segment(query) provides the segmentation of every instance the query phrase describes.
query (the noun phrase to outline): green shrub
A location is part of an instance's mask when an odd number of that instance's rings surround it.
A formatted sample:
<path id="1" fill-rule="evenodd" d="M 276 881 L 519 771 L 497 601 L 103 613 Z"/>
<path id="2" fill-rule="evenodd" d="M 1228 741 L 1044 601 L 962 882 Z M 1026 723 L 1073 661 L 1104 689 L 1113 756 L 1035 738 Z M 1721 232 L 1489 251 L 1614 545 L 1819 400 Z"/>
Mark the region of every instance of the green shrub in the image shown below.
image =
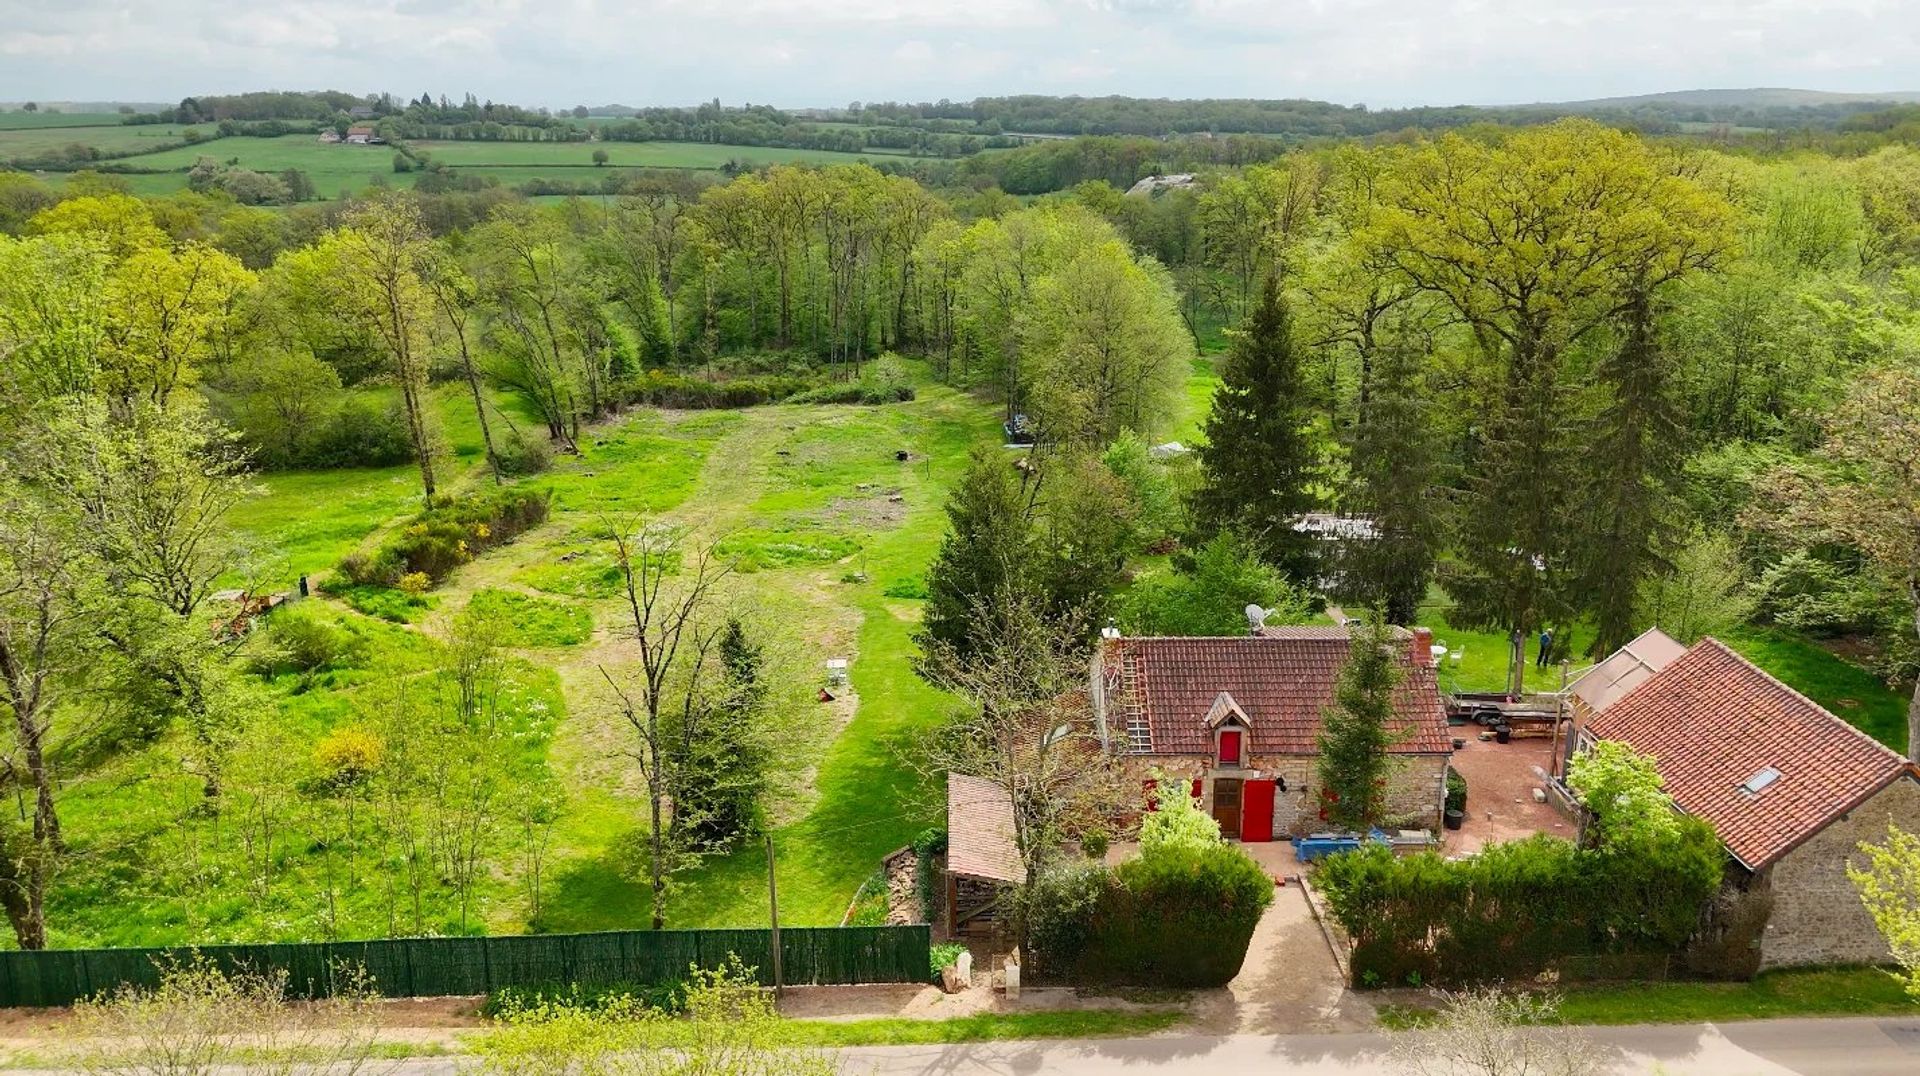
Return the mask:
<path id="1" fill-rule="evenodd" d="M 795 395 L 788 401 L 797 404 L 846 404 L 879 405 L 897 402 L 910 401 L 915 398 L 915 388 L 910 384 L 889 385 L 867 380 L 824 384 Z"/>
<path id="2" fill-rule="evenodd" d="M 583 642 L 592 634 L 593 624 L 591 615 L 582 609 L 551 600 L 494 588 L 486 588 L 477 592 L 470 601 L 468 611 L 475 615 L 490 617 L 500 625 L 499 643 L 509 646 L 524 647 L 569 646 Z"/>
<path id="3" fill-rule="evenodd" d="M 1255 927 L 1272 897 L 1273 882 L 1249 856 L 1231 845 L 1177 843 L 1109 870 L 1091 863 L 1060 867 L 1032 889 L 1028 910 L 1028 938 L 1038 972 L 1046 981 L 1065 981 L 1080 985 L 1127 985 L 1202 988 L 1224 986 L 1240 972 Z"/>
<path id="4" fill-rule="evenodd" d="M 1110 848 L 1109 835 L 1103 831 L 1095 830 L 1082 836 L 1080 842 L 1081 851 L 1089 860 L 1098 861 L 1103 860 Z"/>
<path id="5" fill-rule="evenodd" d="M 269 675 L 292 672 L 310 675 L 331 669 L 350 668 L 364 664 L 368 655 L 368 641 L 357 632 L 328 622 L 296 605 L 282 610 L 267 620 L 267 644 L 256 663 L 258 668 Z"/>
<path id="6" fill-rule="evenodd" d="M 1475 857 L 1451 862 L 1433 853 L 1398 858 L 1382 845 L 1371 845 L 1327 859 L 1316 872 L 1315 883 L 1351 941 L 1355 985 L 1398 985 L 1414 980 L 1441 986 L 1529 979 L 1549 969 L 1574 978 L 1679 954 L 1697 928 L 1703 909 L 1719 887 L 1724 854 L 1709 825 L 1684 815 L 1674 838 L 1613 849 L 1582 849 L 1565 840 L 1543 835 L 1488 846 Z"/>
<path id="7" fill-rule="evenodd" d="M 551 983 L 501 987 L 487 995 L 481 1006 L 480 1015 L 488 1019 L 497 1019 L 508 1013 L 526 1012 L 549 1006 L 584 1012 L 597 1012 L 610 1009 L 625 1009 L 631 1002 L 650 1010 L 671 1014 L 683 1012 L 686 995 L 686 982 L 667 983 L 621 983 L 594 985 L 575 983 Z"/>
<path id="8" fill-rule="evenodd" d="M 339 573 L 354 585 L 397 586 L 408 576 L 421 575 L 430 583 L 436 583 L 486 549 L 505 544 L 548 517 L 550 496 L 543 490 L 513 486 L 459 497 L 436 496 L 429 508 L 381 546 L 374 555 L 353 554 L 339 564 Z"/>
<path id="9" fill-rule="evenodd" d="M 548 470 L 552 462 L 552 447 L 546 437 L 515 428 L 506 431 L 495 439 L 495 455 L 499 473 L 508 476 L 527 476 Z"/>
<path id="10" fill-rule="evenodd" d="M 708 380 L 662 370 L 646 370 L 620 387 L 620 395 L 624 402 L 685 409 L 737 408 L 784 401 L 815 384 L 811 378 L 780 375 L 762 375 L 716 380 Z"/>
<path id="11" fill-rule="evenodd" d="M 923 922 L 933 923 L 939 912 L 939 897 L 934 858 L 946 852 L 948 841 L 948 832 L 941 828 L 930 828 L 917 835 L 911 843 L 916 856 L 916 893 Z"/>
<path id="12" fill-rule="evenodd" d="M 381 467 L 406 463 L 414 458 L 414 448 L 404 414 L 397 405 L 383 408 L 364 398 L 348 397 L 322 426 L 301 463 L 318 468 Z"/>
<path id="13" fill-rule="evenodd" d="M 957 943 L 940 943 L 932 946 L 930 950 L 930 966 L 932 981 L 938 983 L 941 979 L 941 974 L 944 969 L 955 964 L 961 954 L 967 951 L 965 946 Z"/>
<path id="14" fill-rule="evenodd" d="M 1448 766 L 1445 773 L 1445 811 L 1464 811 L 1467 803 L 1468 787 L 1464 777 L 1454 767 Z"/>

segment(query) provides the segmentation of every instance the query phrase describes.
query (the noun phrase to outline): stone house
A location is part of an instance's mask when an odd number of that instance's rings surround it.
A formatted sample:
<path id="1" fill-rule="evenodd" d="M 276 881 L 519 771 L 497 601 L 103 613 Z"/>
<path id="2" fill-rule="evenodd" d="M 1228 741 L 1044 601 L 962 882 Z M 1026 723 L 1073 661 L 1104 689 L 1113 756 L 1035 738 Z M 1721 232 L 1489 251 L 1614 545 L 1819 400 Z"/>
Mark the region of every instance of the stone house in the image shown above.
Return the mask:
<path id="1" fill-rule="evenodd" d="M 1863 862 L 1858 843 L 1885 838 L 1889 823 L 1920 832 L 1920 768 L 1708 637 L 1660 666 L 1623 693 L 1606 699 L 1577 735 L 1582 749 L 1601 739 L 1622 742 L 1652 757 L 1677 808 L 1712 822 L 1729 855 L 1729 889 L 1757 928 L 1745 947 L 1743 972 L 1794 965 L 1885 963 L 1890 953 L 1846 875 L 1847 864 Z"/>
<path id="2" fill-rule="evenodd" d="M 1121 637 L 1105 639 L 1092 662 L 1091 693 L 1099 740 L 1141 784 L 1147 801 L 1170 790 L 1156 788 L 1154 774 L 1180 781 L 1229 836 L 1246 841 L 1266 841 L 1326 829 L 1317 779 L 1318 739 L 1351 645 L 1351 633 L 1343 627 L 1271 627 L 1246 637 Z M 1397 633 L 1403 675 L 1396 690 L 1394 764 L 1389 783 L 1389 824 L 1439 832 L 1451 741 L 1432 662 L 1432 635 L 1425 628 Z"/>

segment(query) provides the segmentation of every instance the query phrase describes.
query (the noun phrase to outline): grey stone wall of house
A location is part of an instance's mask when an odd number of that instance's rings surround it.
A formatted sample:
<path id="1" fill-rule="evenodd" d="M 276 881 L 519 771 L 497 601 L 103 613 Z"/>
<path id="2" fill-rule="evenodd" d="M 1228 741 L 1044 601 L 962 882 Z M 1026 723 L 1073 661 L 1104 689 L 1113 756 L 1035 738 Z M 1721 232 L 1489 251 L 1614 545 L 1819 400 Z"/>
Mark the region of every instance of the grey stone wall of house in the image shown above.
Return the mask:
<path id="1" fill-rule="evenodd" d="M 1778 860 L 1767 870 L 1773 910 L 1762 938 L 1761 970 L 1798 965 L 1886 963 L 1890 958 L 1888 947 L 1872 922 L 1846 872 L 1847 863 L 1864 864 L 1858 845 L 1864 841 L 1885 841 L 1889 822 L 1911 832 L 1920 831 L 1920 781 L 1904 776 Z"/>
<path id="2" fill-rule="evenodd" d="M 1286 790 L 1275 793 L 1275 839 L 1326 829 L 1319 815 L 1317 756 L 1253 756 L 1245 768 L 1212 768 L 1210 759 L 1198 756 L 1133 755 L 1124 757 L 1122 765 L 1133 780 L 1144 781 L 1157 771 L 1167 779 L 1188 783 L 1202 777 L 1201 810 L 1212 814 L 1212 779 L 1220 777 L 1239 778 L 1284 779 Z M 1395 756 L 1387 800 L 1388 822 L 1394 827 L 1441 831 L 1446 756 L 1440 755 Z"/>

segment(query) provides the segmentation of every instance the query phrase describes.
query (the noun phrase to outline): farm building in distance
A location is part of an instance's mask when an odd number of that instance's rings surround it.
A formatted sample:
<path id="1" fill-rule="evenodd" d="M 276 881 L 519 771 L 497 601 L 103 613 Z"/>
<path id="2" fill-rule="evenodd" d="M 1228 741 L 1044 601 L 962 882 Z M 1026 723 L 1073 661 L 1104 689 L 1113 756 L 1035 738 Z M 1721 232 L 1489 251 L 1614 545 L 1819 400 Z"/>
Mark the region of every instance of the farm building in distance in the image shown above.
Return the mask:
<path id="1" fill-rule="evenodd" d="M 1920 771 L 1908 760 L 1780 682 L 1711 637 L 1676 654 L 1677 642 L 1644 636 L 1611 657 L 1574 687 L 1580 749 L 1602 740 L 1618 741 L 1652 757 L 1677 808 L 1711 822 L 1730 855 L 1733 894 L 1747 916 L 1766 922 L 1746 957 L 1752 970 L 1794 965 L 1885 963 L 1890 952 L 1845 873 L 1849 861 L 1860 863 L 1859 842 L 1885 839 L 1889 823 L 1920 832 Z"/>
<path id="2" fill-rule="evenodd" d="M 1264 627 L 1248 637 L 1125 637 L 1105 639 L 1093 663 L 1092 693 L 1099 736 L 1152 794 L 1153 773 L 1180 780 L 1229 836 L 1264 842 L 1325 828 L 1317 790 L 1318 737 L 1352 644 L 1348 628 L 1317 627 Z M 1433 668 L 1431 632 L 1418 629 L 1399 633 L 1404 674 L 1396 690 L 1395 713 L 1400 737 L 1390 750 L 1396 759 L 1388 800 L 1391 823 L 1440 832 L 1451 745 L 1444 708 Z"/>
<path id="3" fill-rule="evenodd" d="M 376 128 L 370 125 L 353 125 L 348 128 L 344 141 L 348 144 L 364 145 L 369 144 L 381 144 L 384 140 L 378 136 Z"/>

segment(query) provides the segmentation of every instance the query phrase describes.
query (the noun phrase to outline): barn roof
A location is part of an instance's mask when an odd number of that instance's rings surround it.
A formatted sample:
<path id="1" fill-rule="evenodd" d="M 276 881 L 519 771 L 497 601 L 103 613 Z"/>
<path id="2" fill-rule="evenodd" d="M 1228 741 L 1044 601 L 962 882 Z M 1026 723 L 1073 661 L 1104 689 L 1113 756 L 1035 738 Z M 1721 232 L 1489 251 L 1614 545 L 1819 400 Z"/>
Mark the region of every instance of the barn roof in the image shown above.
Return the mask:
<path id="1" fill-rule="evenodd" d="M 1686 647 L 1655 627 L 1648 630 L 1587 671 L 1569 685 L 1569 690 L 1597 713 L 1667 666 L 1686 652 Z"/>
<path id="2" fill-rule="evenodd" d="M 948 837 L 947 868 L 950 873 L 988 880 L 1019 884 L 1026 880 L 1026 871 L 1016 844 L 1012 798 L 1002 785 L 989 779 L 954 773 L 948 773 Z"/>
<path id="3" fill-rule="evenodd" d="M 1681 809 L 1711 822 L 1731 853 L 1749 868 L 1758 869 L 1774 861 L 1911 769 L 1907 760 L 1745 660 L 1719 641 L 1708 637 L 1601 711 L 1588 726 L 1596 737 L 1625 743 L 1653 758 L 1669 794 Z"/>
<path id="4" fill-rule="evenodd" d="M 1251 637 L 1129 637 L 1110 641 L 1102 652 L 1114 686 L 1107 691 L 1110 733 L 1121 735 L 1130 752 L 1159 755 L 1209 755 L 1213 749 L 1210 720 L 1223 693 L 1244 717 L 1252 755 L 1314 755 L 1325 711 L 1332 706 L 1338 677 L 1349 656 L 1351 632 L 1339 627 L 1275 627 Z M 1443 707 L 1431 663 L 1414 662 L 1411 644 L 1402 650 L 1402 675 L 1395 693 L 1395 721 L 1400 737 L 1390 750 L 1398 754 L 1445 754 L 1450 747 Z"/>

